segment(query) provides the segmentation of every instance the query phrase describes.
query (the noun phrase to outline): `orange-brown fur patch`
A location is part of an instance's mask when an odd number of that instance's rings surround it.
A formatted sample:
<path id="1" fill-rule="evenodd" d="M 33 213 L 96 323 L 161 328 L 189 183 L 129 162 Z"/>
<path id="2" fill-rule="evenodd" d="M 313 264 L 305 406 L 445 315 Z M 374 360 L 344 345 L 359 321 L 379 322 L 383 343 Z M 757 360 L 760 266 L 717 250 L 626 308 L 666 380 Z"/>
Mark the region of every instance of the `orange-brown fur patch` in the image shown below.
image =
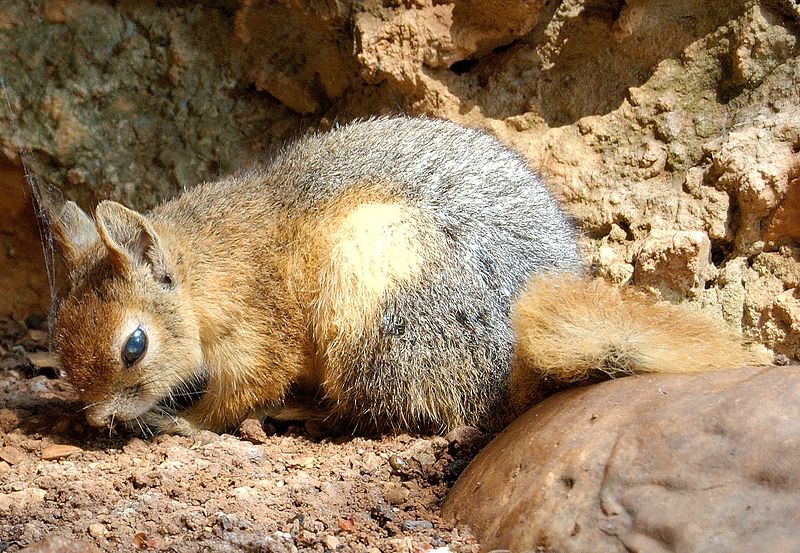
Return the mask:
<path id="1" fill-rule="evenodd" d="M 258 256 L 266 266 L 280 267 L 286 253 L 274 245 L 290 240 L 277 225 L 262 226 L 259 233 L 239 234 L 234 230 L 222 229 L 216 234 L 194 229 L 178 228 L 162 220 L 154 220 L 153 225 L 166 252 L 180 252 L 181 259 L 172 259 L 179 293 L 195 318 L 204 361 L 210 373 L 206 394 L 181 414 L 190 425 L 222 431 L 234 429 L 245 417 L 253 415 L 266 406 L 280 403 L 293 383 L 314 369 L 313 350 L 305 329 L 303 311 L 289 291 L 285 273 L 278 271 L 253 273 L 253 257 Z M 176 429 L 167 419 L 165 430 L 183 432 L 183 420 L 179 418 Z M 198 189 L 194 201 L 202 203 L 204 190 Z M 196 242 L 186 247 L 187 234 Z M 191 221 L 181 221 L 184 227 Z"/>

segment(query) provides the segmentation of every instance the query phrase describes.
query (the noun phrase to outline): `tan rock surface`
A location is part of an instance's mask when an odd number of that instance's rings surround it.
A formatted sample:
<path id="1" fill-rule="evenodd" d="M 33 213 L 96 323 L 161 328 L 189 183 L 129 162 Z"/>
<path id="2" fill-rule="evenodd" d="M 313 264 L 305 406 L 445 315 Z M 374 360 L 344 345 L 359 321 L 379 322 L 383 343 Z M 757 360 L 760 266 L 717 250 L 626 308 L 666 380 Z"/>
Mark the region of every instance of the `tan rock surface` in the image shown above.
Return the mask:
<path id="1" fill-rule="evenodd" d="M 800 358 L 795 315 L 786 315 L 784 292 L 795 286 L 784 276 L 798 271 L 797 182 L 800 171 L 800 7 L 790 0 L 632 1 L 415 0 L 227 1 L 210 4 L 13 0 L 0 5 L 0 71 L 9 85 L 8 106 L 0 107 L 0 152 L 16 164 L 19 144 L 31 148 L 30 166 L 41 178 L 86 207 L 106 197 L 147 208 L 181 188 L 245 166 L 300 132 L 374 114 L 404 112 L 444 117 L 492 132 L 519 150 L 543 172 L 581 230 L 587 267 L 616 283 L 640 280 L 669 299 L 696 302 L 781 354 Z M 0 283 L 12 290 L 0 313 L 41 307 L 42 276 L 30 280 L 20 257 L 6 257 L 10 262 L 0 266 Z M 652 255 L 647 242 L 660 233 L 689 233 L 704 256 L 678 251 L 666 256 L 654 275 L 641 272 Z M 710 262 L 700 271 L 692 259 L 705 263 L 705 248 L 710 247 Z M 5 276 L 14 265 L 25 278 Z M 20 204 L 22 188 L 10 188 Z"/>
<path id="2" fill-rule="evenodd" d="M 45 313 L 50 297 L 38 225 L 27 189 L 24 172 L 20 166 L 6 161 L 0 155 L 0 227 L 0 291 L 0 313 L 13 315 L 21 319 L 33 312 Z"/>
<path id="3" fill-rule="evenodd" d="M 701 231 L 653 231 L 643 242 L 637 256 L 634 279 L 637 285 L 650 287 L 659 290 L 663 296 L 680 298 L 690 290 L 705 281 L 711 260 L 711 243 L 707 234 Z"/>
<path id="4" fill-rule="evenodd" d="M 800 444 L 800 371 L 798 367 L 749 369 L 689 376 L 630 377 L 560 394 L 534 407 L 488 445 L 462 474 L 445 502 L 445 515 L 469 524 L 481 541 L 483 549 L 540 550 L 567 552 L 679 551 L 684 552 L 788 552 L 800 549 L 796 523 L 800 518 L 800 465 L 796 452 Z"/>

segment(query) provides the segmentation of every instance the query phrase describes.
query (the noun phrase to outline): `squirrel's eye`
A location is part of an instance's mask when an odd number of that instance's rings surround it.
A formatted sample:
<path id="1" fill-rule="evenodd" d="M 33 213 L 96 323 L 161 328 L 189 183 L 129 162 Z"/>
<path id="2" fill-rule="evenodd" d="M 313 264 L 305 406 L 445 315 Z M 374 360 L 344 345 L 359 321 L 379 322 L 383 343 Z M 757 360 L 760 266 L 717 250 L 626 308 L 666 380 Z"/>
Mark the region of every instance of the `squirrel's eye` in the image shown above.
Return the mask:
<path id="1" fill-rule="evenodd" d="M 126 367 L 130 367 L 143 356 L 147 348 L 147 335 L 141 327 L 137 327 L 128 338 L 122 350 L 122 358 Z"/>

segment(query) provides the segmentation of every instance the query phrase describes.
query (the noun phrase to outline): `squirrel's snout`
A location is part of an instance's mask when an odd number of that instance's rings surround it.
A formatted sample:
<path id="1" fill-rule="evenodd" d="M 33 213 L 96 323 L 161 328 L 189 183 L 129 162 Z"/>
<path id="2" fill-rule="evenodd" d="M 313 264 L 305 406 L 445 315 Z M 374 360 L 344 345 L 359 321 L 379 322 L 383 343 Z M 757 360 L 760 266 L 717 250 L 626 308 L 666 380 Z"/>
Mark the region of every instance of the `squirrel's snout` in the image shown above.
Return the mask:
<path id="1" fill-rule="evenodd" d="M 108 408 L 104 405 L 100 404 L 98 405 L 93 405 L 88 408 L 85 413 L 85 417 L 88 423 L 92 426 L 100 428 L 111 427 L 116 416 L 116 412 Z"/>
<path id="2" fill-rule="evenodd" d="M 134 420 L 143 415 L 153 407 L 152 403 L 142 399 L 138 393 L 132 396 L 126 393 L 113 393 L 99 402 L 89 403 L 85 409 L 85 416 L 88 423 L 92 426 L 100 428 L 112 428 L 118 423 L 123 423 Z"/>

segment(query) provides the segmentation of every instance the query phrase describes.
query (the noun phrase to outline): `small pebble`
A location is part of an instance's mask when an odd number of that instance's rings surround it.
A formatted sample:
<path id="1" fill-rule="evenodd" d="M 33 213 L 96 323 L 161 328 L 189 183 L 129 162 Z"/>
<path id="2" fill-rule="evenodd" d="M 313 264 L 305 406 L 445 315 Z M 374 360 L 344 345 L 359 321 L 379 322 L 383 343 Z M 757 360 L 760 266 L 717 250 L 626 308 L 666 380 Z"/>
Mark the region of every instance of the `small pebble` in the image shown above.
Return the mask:
<path id="1" fill-rule="evenodd" d="M 410 492 L 408 489 L 400 487 L 401 488 L 397 488 L 388 490 L 385 494 L 385 498 L 386 502 L 392 505 L 399 505 L 403 503 L 408 499 Z"/>
<path id="2" fill-rule="evenodd" d="M 372 517 L 382 525 L 387 522 L 393 522 L 396 517 L 393 511 L 388 505 L 384 504 L 379 504 L 372 508 L 370 513 Z"/>
<path id="3" fill-rule="evenodd" d="M 41 457 L 44 460 L 54 460 L 79 454 L 83 452 L 83 450 L 76 446 L 59 444 L 55 444 L 47 447 L 42 450 Z"/>
<path id="4" fill-rule="evenodd" d="M 401 523 L 401 528 L 405 531 L 413 531 L 429 529 L 433 529 L 433 524 L 431 521 L 423 520 L 409 520 Z"/>
<path id="5" fill-rule="evenodd" d="M 354 519 L 350 517 L 346 519 L 341 518 L 337 519 L 337 524 L 339 528 L 342 532 L 354 532 L 356 527 Z"/>
<path id="6" fill-rule="evenodd" d="M 135 469 L 131 475 L 130 480 L 135 489 L 139 489 L 149 487 L 154 487 L 156 484 L 152 476 L 154 471 L 146 469 Z"/>
<path id="7" fill-rule="evenodd" d="M 139 532 L 134 535 L 132 542 L 133 547 L 138 550 L 156 549 L 160 545 L 157 539 L 149 537 L 148 535 L 143 532 Z"/>
<path id="8" fill-rule="evenodd" d="M 40 369 L 50 368 L 51 369 L 56 369 L 60 366 L 57 355 L 51 352 L 44 351 L 42 352 L 33 352 L 27 353 L 28 360 L 35 366 Z"/>
<path id="9" fill-rule="evenodd" d="M 412 471 L 411 467 L 407 461 L 401 457 L 397 455 L 391 455 L 388 459 L 388 461 L 392 471 L 392 473 L 403 476 L 409 475 Z"/>
<path id="10" fill-rule="evenodd" d="M 47 332 L 42 330 L 36 329 L 28 329 L 28 337 L 33 341 L 40 345 L 46 345 L 49 337 Z"/>
<path id="11" fill-rule="evenodd" d="M 92 537 L 96 538 L 100 538 L 104 536 L 107 532 L 107 531 L 104 525 L 99 523 L 93 523 L 88 526 L 88 532 Z"/>
<path id="12" fill-rule="evenodd" d="M 147 538 L 146 533 L 140 532 L 135 534 L 132 540 L 132 544 L 135 549 L 141 550 L 146 547 L 146 542 Z"/>
<path id="13" fill-rule="evenodd" d="M 328 549 L 334 550 L 340 546 L 340 540 L 336 537 L 332 535 L 326 535 L 323 539 L 323 545 Z"/>
<path id="14" fill-rule="evenodd" d="M 268 442 L 268 436 L 259 421 L 255 419 L 247 419 L 239 426 L 239 434 L 240 438 L 255 444 L 262 444 Z"/>
<path id="15" fill-rule="evenodd" d="M 18 448 L 13 446 L 8 446 L 0 448 L 0 459 L 6 462 L 11 465 L 19 464 L 26 459 L 26 455 Z"/>
<path id="16" fill-rule="evenodd" d="M 310 456 L 299 457 L 299 458 L 287 461 L 287 466 L 292 467 L 301 468 L 305 468 L 309 469 L 313 467 L 315 463 L 315 458 Z"/>
<path id="17" fill-rule="evenodd" d="M 457 448 L 468 446 L 484 437 L 484 433 L 477 428 L 468 426 L 462 426 L 454 429 L 447 433 L 444 437 L 450 444 Z"/>
<path id="18" fill-rule="evenodd" d="M 315 540 L 315 534 L 307 530 L 302 530 L 297 534 L 297 538 L 300 543 L 304 545 L 311 545 Z"/>
<path id="19" fill-rule="evenodd" d="M 48 493 L 44 489 L 36 488 L 26 488 L 21 490 L 7 493 L 0 493 L 0 512 L 7 512 L 13 505 L 19 508 L 24 508 L 42 502 Z"/>

